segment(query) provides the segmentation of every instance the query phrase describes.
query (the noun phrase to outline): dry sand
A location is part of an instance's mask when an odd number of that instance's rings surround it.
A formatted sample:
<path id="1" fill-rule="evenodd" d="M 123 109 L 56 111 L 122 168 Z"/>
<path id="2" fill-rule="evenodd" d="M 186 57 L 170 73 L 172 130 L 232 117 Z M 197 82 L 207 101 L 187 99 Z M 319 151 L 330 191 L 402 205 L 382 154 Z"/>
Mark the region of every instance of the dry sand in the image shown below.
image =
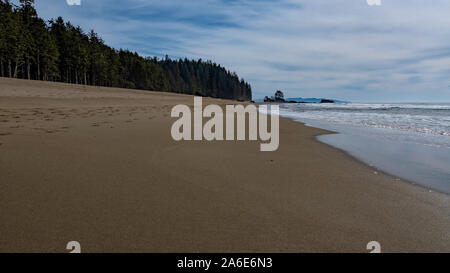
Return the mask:
<path id="1" fill-rule="evenodd" d="M 80 241 L 83 252 L 361 252 L 367 252 L 366 245 L 371 240 L 380 241 L 383 252 L 450 251 L 450 199 L 448 195 L 432 192 L 378 172 L 352 158 L 343 152 L 316 141 L 314 136 L 327 132 L 285 119 L 280 120 L 280 149 L 275 152 L 259 152 L 259 142 L 174 142 L 169 132 L 173 121 L 170 117 L 171 106 L 180 103 L 193 104 L 193 98 L 186 95 L 81 86 L 0 78 L 0 252 L 65 252 L 67 241 Z M 206 101 L 223 104 L 232 102 L 210 99 Z"/>

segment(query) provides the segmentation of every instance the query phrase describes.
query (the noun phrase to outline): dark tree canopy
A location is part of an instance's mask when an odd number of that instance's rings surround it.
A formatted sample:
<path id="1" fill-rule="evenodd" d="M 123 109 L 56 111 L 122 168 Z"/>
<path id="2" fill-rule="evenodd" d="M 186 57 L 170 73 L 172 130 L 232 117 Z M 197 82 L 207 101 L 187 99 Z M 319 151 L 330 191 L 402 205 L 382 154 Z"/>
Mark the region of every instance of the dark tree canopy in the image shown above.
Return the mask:
<path id="1" fill-rule="evenodd" d="M 283 101 L 284 99 L 284 95 L 282 91 L 278 90 L 275 92 L 275 100 L 278 101 Z"/>
<path id="2" fill-rule="evenodd" d="M 107 46 L 101 38 L 92 30 L 85 34 L 81 28 L 64 21 L 62 17 L 46 22 L 39 17 L 33 5 L 35 0 L 20 0 L 20 6 L 16 6 L 9 1 L 0 0 L 0 77 L 6 77 L 50 81 L 57 81 L 78 84 L 165 91 L 247 101 L 252 99 L 251 86 L 236 74 L 215 63 L 208 61 L 182 59 L 178 60 L 141 57 L 137 53 L 126 50 L 117 50 Z"/>

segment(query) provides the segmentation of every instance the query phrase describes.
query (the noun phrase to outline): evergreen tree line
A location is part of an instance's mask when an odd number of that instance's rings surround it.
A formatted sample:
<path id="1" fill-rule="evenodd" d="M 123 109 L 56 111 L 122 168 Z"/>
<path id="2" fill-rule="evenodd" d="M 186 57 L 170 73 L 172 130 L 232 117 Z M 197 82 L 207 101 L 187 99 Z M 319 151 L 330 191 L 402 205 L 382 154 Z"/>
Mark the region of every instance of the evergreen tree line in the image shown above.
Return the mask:
<path id="1" fill-rule="evenodd" d="M 20 6 L 15 5 L 7 0 L 0 0 L 0 76 L 33 80 L 54 81 L 77 84 L 165 91 L 238 100 L 251 100 L 251 86 L 237 75 L 210 61 L 181 59 L 173 60 L 167 57 L 163 59 L 143 57 L 134 52 L 126 50 L 117 50 L 107 46 L 101 38 L 92 30 L 86 34 L 80 27 L 64 21 L 61 17 L 47 22 L 39 18 L 34 6 L 34 0 L 20 0 Z"/>

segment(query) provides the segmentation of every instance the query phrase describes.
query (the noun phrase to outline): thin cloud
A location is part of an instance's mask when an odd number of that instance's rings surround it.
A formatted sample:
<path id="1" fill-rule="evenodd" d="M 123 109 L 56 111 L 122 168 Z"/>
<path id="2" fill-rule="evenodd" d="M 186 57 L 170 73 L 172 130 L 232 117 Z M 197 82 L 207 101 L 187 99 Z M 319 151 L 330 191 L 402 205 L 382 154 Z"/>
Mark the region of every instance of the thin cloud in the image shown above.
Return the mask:
<path id="1" fill-rule="evenodd" d="M 81 0 L 66 0 L 67 4 L 71 6 L 75 5 L 79 5 L 77 6 L 81 5 Z"/>
<path id="2" fill-rule="evenodd" d="M 57 4 L 52 0 L 41 0 L 36 3 L 39 14 L 49 19 L 60 15 L 87 30 L 94 29 L 114 48 L 127 48 L 146 55 L 153 55 L 210 59 L 221 64 L 234 71 L 251 83 L 256 98 L 271 94 L 278 89 L 283 89 L 290 97 L 303 96 L 330 97 L 351 100 L 399 101 L 438 100 L 450 101 L 449 77 L 450 55 L 450 19 L 450 2 L 445 0 L 383 1 L 381 6 L 369 6 L 365 0 L 316 0 L 312 1 L 288 0 L 195 0 L 191 1 L 179 0 L 98 0 L 84 1 L 80 9 L 72 9 L 64 3 Z"/>

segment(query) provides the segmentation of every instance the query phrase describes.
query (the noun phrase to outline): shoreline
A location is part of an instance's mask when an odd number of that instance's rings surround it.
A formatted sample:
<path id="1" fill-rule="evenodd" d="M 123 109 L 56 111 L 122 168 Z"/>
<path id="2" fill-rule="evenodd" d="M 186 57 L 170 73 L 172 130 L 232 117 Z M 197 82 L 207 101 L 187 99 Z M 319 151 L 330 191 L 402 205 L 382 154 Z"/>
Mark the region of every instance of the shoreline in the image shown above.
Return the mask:
<path id="1" fill-rule="evenodd" d="M 448 152 L 449 147 L 448 137 L 439 133 L 447 130 L 443 120 L 439 122 L 439 116 L 444 115 L 449 107 L 444 104 L 434 104 L 426 107 L 408 104 L 389 104 L 372 106 L 372 104 L 345 104 L 329 107 L 303 107 L 299 105 L 291 107 L 282 106 L 282 116 L 305 123 L 309 126 L 337 132 L 337 134 L 317 136 L 317 140 L 345 151 L 350 155 L 376 169 L 414 184 L 419 185 L 433 191 L 450 194 L 450 185 L 447 180 L 450 175 L 448 163 L 450 159 Z M 428 116 L 430 121 L 422 123 L 418 121 L 414 126 L 413 122 L 415 115 L 419 120 L 424 116 Z M 354 120 L 351 113 L 355 113 Z M 441 128 L 436 124 L 442 124 Z"/>
<path id="2" fill-rule="evenodd" d="M 0 78 L 0 186 L 0 252 L 65 252 L 66 242 L 78 240 L 84 252 L 365 252 L 368 241 L 380 241 L 383 252 L 450 252 L 450 196 L 437 192 L 429 193 L 426 189 L 383 173 L 373 174 L 373 168 L 342 150 L 316 140 L 316 136 L 333 132 L 308 126 L 287 118 L 280 118 L 280 149 L 275 152 L 259 152 L 259 142 L 174 142 L 170 136 L 170 108 L 177 103 L 194 104 L 191 95 L 70 85 Z M 204 98 L 205 103 L 229 104 L 237 102 Z"/>
<path id="3" fill-rule="evenodd" d="M 307 127 L 323 130 L 328 132 L 322 134 L 318 134 L 313 138 L 318 142 L 328 146 L 334 149 L 336 149 L 344 153 L 349 157 L 354 160 L 370 168 L 379 173 L 384 175 L 389 176 L 396 180 L 396 182 L 409 184 L 409 185 L 417 187 L 426 191 L 444 195 L 446 196 L 450 196 L 450 193 L 447 193 L 434 188 L 428 187 L 420 183 L 404 178 L 398 176 L 375 166 L 369 164 L 365 162 L 361 159 L 356 156 L 352 155 L 350 152 L 335 146 L 327 143 L 318 139 L 318 137 L 326 135 L 343 134 L 343 133 L 335 131 L 325 129 L 311 125 L 310 125 L 305 122 L 297 120 L 287 117 L 279 117 L 282 118 L 286 118 L 292 120 L 301 124 Z"/>

